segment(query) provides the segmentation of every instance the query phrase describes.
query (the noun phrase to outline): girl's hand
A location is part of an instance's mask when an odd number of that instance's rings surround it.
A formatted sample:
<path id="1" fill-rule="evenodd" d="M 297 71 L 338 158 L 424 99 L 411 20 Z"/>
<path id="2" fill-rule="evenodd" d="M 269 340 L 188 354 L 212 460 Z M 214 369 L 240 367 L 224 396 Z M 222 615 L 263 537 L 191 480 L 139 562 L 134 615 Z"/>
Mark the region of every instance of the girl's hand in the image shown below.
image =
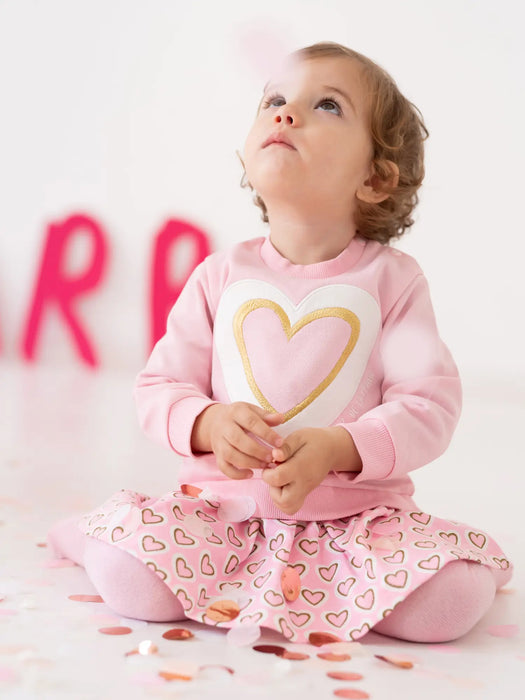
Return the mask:
<path id="1" fill-rule="evenodd" d="M 302 506 L 307 495 L 320 484 L 331 470 L 361 471 L 362 463 L 352 438 L 344 428 L 334 427 L 332 428 L 307 428 L 298 430 L 288 436 L 282 446 L 272 450 L 272 457 L 277 466 L 263 470 L 262 478 L 269 485 L 270 495 L 277 506 L 289 515 L 296 513 Z"/>
<path id="2" fill-rule="evenodd" d="M 244 479 L 253 477 L 253 469 L 264 469 L 272 460 L 272 450 L 281 446 L 284 441 L 271 427 L 282 423 L 283 415 L 268 413 L 258 406 L 243 402 L 236 402 L 231 404 L 214 404 L 205 409 L 197 418 L 194 424 L 191 443 L 194 452 L 214 452 L 219 469 L 228 477 L 234 479 Z M 257 441 L 255 437 L 269 443 L 270 447 Z"/>

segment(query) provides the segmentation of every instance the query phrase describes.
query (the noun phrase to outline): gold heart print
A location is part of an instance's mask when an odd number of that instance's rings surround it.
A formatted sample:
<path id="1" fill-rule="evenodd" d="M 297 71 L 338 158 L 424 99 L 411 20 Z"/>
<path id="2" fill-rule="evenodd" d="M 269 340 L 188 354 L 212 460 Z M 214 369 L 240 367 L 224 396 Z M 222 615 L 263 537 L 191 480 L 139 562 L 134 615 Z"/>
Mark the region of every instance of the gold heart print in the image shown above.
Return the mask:
<path id="1" fill-rule="evenodd" d="M 350 325 L 351 332 L 350 337 L 339 358 L 331 370 L 324 378 L 302 401 L 283 413 L 285 423 L 307 407 L 334 381 L 352 352 L 358 340 L 360 331 L 360 322 L 358 317 L 348 309 L 341 307 L 326 307 L 306 314 L 292 326 L 289 317 L 281 306 L 272 300 L 261 298 L 256 298 L 248 301 L 241 305 L 235 315 L 233 322 L 233 330 L 238 349 L 241 356 L 244 371 L 250 388 L 262 408 L 269 412 L 274 413 L 278 412 L 264 395 L 256 382 L 248 354 L 243 331 L 243 324 L 249 314 L 260 309 L 267 308 L 274 312 L 279 319 L 283 330 L 289 342 L 306 325 L 322 318 L 340 318 Z"/>

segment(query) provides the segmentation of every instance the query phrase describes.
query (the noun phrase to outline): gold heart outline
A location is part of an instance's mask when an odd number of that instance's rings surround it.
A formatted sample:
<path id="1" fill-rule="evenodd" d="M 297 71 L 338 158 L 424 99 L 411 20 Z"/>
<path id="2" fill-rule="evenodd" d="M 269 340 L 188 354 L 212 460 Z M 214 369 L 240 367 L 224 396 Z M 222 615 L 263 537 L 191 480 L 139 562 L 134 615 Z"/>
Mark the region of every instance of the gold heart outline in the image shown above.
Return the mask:
<path id="1" fill-rule="evenodd" d="M 323 380 L 308 396 L 295 406 L 284 413 L 284 422 L 288 421 L 309 405 L 331 384 L 342 368 L 356 345 L 360 332 L 360 322 L 356 314 L 343 307 L 327 307 L 308 313 L 292 326 L 286 313 L 280 305 L 268 299 L 260 298 L 247 301 L 237 310 L 233 320 L 233 332 L 241 357 L 245 375 L 251 390 L 261 406 L 268 412 L 277 413 L 277 410 L 273 407 L 262 393 L 255 380 L 246 347 L 243 331 L 243 324 L 246 318 L 251 312 L 263 308 L 270 308 L 278 317 L 288 341 L 297 333 L 308 324 L 321 318 L 334 317 L 339 318 L 348 323 L 351 329 L 351 334 L 349 340 L 331 371 Z"/>

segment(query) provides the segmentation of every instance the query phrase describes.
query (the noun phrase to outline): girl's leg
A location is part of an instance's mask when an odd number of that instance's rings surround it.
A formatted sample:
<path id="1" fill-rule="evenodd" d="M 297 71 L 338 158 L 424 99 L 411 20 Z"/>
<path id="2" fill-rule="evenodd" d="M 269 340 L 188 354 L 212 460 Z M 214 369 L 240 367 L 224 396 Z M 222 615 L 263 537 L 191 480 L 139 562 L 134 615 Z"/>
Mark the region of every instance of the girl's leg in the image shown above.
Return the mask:
<path id="1" fill-rule="evenodd" d="M 122 616 L 156 622 L 169 622 L 185 618 L 184 610 L 176 597 L 155 573 L 134 556 L 111 545 L 82 534 L 76 525 L 77 517 L 59 523 L 49 532 L 48 539 L 57 557 L 67 557 L 84 567 L 94 586 L 105 602 L 113 611 Z"/>
<path id="2" fill-rule="evenodd" d="M 390 615 L 372 628 L 374 632 L 413 642 L 445 642 L 454 640 L 466 634 L 488 611 L 494 600 L 496 589 L 505 583 L 511 576 L 506 572 L 500 572 L 507 575 L 502 576 L 483 565 L 468 560 L 458 560 L 447 564 L 444 568 L 410 594 L 407 599 L 398 604 Z"/>

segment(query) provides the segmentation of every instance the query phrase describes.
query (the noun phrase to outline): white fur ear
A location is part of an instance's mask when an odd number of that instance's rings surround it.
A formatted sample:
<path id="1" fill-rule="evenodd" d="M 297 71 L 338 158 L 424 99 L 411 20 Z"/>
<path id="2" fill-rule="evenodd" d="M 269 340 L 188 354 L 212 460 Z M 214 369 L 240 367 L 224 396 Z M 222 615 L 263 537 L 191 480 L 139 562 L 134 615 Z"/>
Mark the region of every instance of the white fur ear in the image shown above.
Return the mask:
<path id="1" fill-rule="evenodd" d="M 390 192 L 384 189 L 391 190 L 398 186 L 399 178 L 399 168 L 395 162 L 384 159 L 373 162 L 373 174 L 357 189 L 356 196 L 361 201 L 372 204 L 382 202 L 390 196 Z"/>

